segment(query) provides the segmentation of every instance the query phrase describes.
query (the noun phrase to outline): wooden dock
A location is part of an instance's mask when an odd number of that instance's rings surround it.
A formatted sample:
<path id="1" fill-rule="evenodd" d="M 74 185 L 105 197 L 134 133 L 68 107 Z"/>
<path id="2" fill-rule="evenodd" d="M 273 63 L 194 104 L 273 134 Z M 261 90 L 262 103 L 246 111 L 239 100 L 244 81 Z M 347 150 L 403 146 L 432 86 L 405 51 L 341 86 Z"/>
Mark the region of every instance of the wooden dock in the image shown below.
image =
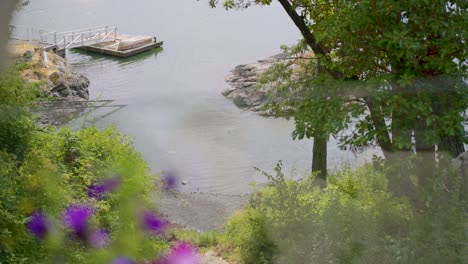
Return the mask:
<path id="1" fill-rule="evenodd" d="M 161 47 L 164 41 L 159 41 L 155 38 L 146 36 L 134 36 L 121 34 L 117 34 L 116 39 L 112 41 L 103 42 L 95 44 L 82 46 L 77 48 L 82 50 L 96 52 L 96 53 L 110 55 L 120 57 L 127 57 L 135 55 L 146 51 L 152 49 Z M 126 48 L 122 48 L 122 43 L 126 43 Z"/>
<path id="2" fill-rule="evenodd" d="M 127 57 L 141 53 L 151 49 L 161 47 L 164 41 L 158 41 L 155 37 L 145 36 L 135 36 L 122 34 L 118 33 L 118 29 L 115 27 L 103 26 L 76 30 L 64 32 L 60 32 L 32 27 L 26 27 L 10 25 L 10 31 L 13 32 L 12 38 L 16 39 L 20 39 L 37 42 L 42 46 L 44 51 L 52 50 L 62 56 L 66 56 L 66 50 L 75 48 L 120 57 Z M 22 37 L 19 33 L 23 32 Z"/>

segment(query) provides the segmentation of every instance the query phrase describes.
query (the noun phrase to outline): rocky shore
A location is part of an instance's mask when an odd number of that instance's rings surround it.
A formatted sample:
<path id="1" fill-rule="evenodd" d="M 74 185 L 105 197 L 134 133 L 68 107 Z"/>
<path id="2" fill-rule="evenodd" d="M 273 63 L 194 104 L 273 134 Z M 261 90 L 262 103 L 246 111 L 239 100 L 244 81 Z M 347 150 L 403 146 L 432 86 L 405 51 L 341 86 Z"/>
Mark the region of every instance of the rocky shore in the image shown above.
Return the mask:
<path id="1" fill-rule="evenodd" d="M 260 115 L 270 115 L 269 112 L 262 111 L 262 105 L 266 102 L 267 98 L 266 94 L 267 94 L 269 87 L 265 87 L 259 88 L 257 84 L 261 75 L 262 74 L 274 65 L 277 60 L 285 58 L 285 54 L 280 54 L 249 64 L 244 64 L 236 66 L 237 67 L 224 77 L 229 87 L 222 92 L 225 97 L 233 101 L 234 104 L 239 108 L 253 111 Z"/>
<path id="2" fill-rule="evenodd" d="M 50 51 L 45 59 L 42 49 L 29 44 L 19 43 L 14 43 L 10 49 L 13 56 L 17 64 L 21 64 L 21 76 L 26 82 L 31 84 L 45 97 L 50 97 L 59 100 L 72 101 L 89 100 L 89 93 L 88 89 L 90 82 L 85 76 L 72 70 L 67 60 Z"/>
<path id="3" fill-rule="evenodd" d="M 26 83 L 31 84 L 31 89 L 36 89 L 40 97 L 49 99 L 45 101 L 40 101 L 33 106 L 31 110 L 40 116 L 38 122 L 42 125 L 59 125 L 69 122 L 71 119 L 81 115 L 88 105 L 90 81 L 83 75 L 74 71 L 73 70 L 67 60 L 52 52 L 47 52 L 47 58 L 45 58 L 42 49 L 28 43 L 17 41 L 19 42 L 10 43 L 9 48 L 11 59 L 15 61 L 20 72 L 21 77 Z"/>

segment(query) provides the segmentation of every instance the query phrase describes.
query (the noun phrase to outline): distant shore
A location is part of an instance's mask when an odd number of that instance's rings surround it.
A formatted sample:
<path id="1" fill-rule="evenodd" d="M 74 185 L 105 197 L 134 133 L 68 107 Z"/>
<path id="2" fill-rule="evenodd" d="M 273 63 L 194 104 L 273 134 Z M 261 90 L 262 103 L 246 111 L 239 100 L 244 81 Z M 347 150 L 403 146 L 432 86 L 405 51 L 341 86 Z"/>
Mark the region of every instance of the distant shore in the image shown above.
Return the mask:
<path id="1" fill-rule="evenodd" d="M 229 87 L 223 91 L 222 95 L 231 100 L 239 108 L 253 111 L 262 116 L 270 116 L 271 113 L 263 110 L 262 106 L 267 100 L 266 94 L 269 88 L 268 86 L 260 88 L 257 86 L 261 75 L 274 65 L 277 60 L 285 57 L 285 54 L 280 54 L 266 58 L 250 64 L 242 64 L 237 66 L 229 73 L 224 77 Z"/>

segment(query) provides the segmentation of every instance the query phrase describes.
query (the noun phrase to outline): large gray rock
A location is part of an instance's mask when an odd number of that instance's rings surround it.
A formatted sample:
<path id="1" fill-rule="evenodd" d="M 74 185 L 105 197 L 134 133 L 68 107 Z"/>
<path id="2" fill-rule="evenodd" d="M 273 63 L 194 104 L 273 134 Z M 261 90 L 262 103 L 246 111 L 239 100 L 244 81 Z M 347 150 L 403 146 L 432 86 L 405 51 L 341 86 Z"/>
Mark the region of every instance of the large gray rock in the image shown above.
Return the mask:
<path id="1" fill-rule="evenodd" d="M 277 60 L 285 56 L 281 54 L 266 59 L 257 61 L 256 63 L 239 65 L 234 68 L 224 79 L 228 83 L 228 87 L 222 92 L 222 95 L 231 100 L 237 107 L 258 112 L 261 108 L 261 105 L 265 103 L 267 99 L 266 94 L 269 88 L 265 87 L 259 88 L 258 83 L 260 76 L 267 70 L 272 67 Z M 262 115 L 267 115 L 269 113 L 261 112 Z"/>
<path id="2" fill-rule="evenodd" d="M 57 78 L 54 81 L 49 78 L 53 85 L 50 91 L 51 91 L 52 96 L 59 97 L 67 99 L 69 97 L 69 99 L 77 97 L 85 100 L 89 99 L 89 93 L 88 88 L 90 81 L 86 77 L 81 74 L 77 73 L 62 74 L 55 72 L 49 77 Z"/>
<path id="3" fill-rule="evenodd" d="M 67 60 L 53 53 L 49 52 L 48 55 L 49 58 L 47 68 L 44 64 L 43 54 L 41 50 L 35 50 L 34 53 L 28 51 L 22 56 L 30 60 L 30 67 L 24 71 L 23 70 L 22 77 L 28 82 L 33 83 L 44 82 L 45 84 L 43 88 L 41 84 L 41 94 L 52 97 L 56 97 L 62 100 L 70 101 L 83 100 L 89 100 L 89 93 L 88 89 L 90 82 L 86 77 L 79 73 L 73 71 L 67 61 Z"/>

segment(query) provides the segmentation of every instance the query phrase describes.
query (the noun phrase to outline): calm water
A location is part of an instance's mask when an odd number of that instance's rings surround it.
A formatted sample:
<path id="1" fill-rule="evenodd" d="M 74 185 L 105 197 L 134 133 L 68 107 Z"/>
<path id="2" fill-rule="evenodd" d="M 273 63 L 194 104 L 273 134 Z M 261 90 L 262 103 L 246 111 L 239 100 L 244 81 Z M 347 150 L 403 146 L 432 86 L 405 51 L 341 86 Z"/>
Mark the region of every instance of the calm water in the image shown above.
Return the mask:
<path id="1" fill-rule="evenodd" d="M 90 92 L 92 98 L 115 100 L 112 105 L 126 105 L 97 122 L 102 127 L 113 123 L 120 129 L 135 138 L 134 143 L 154 171 L 170 169 L 177 171 L 181 178 L 191 181 L 181 190 L 231 194 L 243 193 L 249 190 L 248 184 L 253 181 L 264 182 L 264 177 L 255 172 L 254 166 L 270 172 L 278 160 L 283 160 L 287 172 L 297 168 L 299 176 L 310 168 L 312 141 L 292 141 L 291 136 L 294 126 L 293 122 L 277 119 L 260 117 L 238 109 L 219 93 L 226 87 L 224 75 L 238 64 L 247 63 L 279 53 L 280 44 L 292 44 L 299 38 L 299 34 L 279 5 L 235 12 L 209 8 L 206 0 L 34 0 L 27 9 L 16 15 L 13 24 L 30 25 L 59 31 L 105 25 L 118 26 L 120 33 L 151 35 L 165 41 L 163 50 L 148 52 L 130 59 L 119 59 L 71 51 L 69 58 L 75 69 L 88 77 L 91 81 Z M 356 165 L 370 159 L 371 151 L 355 157 L 352 153 L 338 150 L 333 139 L 329 145 L 329 165 L 333 168 L 344 162 Z M 99 116 L 107 114 L 118 108 L 109 107 L 95 112 Z"/>

